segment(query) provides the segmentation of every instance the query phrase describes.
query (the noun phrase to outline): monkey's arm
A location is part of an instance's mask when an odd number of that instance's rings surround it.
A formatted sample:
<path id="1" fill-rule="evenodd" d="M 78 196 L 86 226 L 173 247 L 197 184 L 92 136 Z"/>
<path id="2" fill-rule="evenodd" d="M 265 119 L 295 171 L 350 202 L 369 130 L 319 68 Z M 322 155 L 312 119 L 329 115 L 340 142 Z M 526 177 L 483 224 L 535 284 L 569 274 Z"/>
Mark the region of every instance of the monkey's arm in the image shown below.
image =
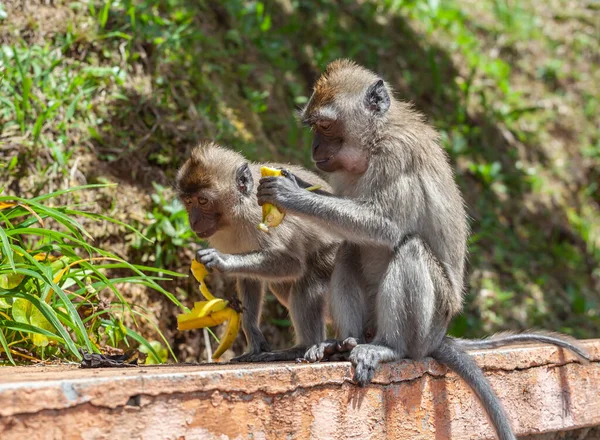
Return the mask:
<path id="1" fill-rule="evenodd" d="M 223 254 L 212 248 L 198 250 L 196 255 L 196 259 L 210 269 L 215 269 L 224 273 L 245 275 L 277 280 L 284 279 L 294 279 L 300 276 L 303 271 L 303 264 L 301 259 L 295 256 L 288 249 L 271 249 L 241 254 Z"/>
<path id="2" fill-rule="evenodd" d="M 290 173 L 288 178 L 270 177 L 261 179 L 257 194 L 258 204 L 270 203 L 289 212 L 314 218 L 322 222 L 326 227 L 335 229 L 343 238 L 353 242 L 361 240 L 382 244 L 394 249 L 409 231 L 404 231 L 394 222 L 374 210 L 370 204 L 350 199 L 329 195 L 325 196 L 302 190 Z"/>

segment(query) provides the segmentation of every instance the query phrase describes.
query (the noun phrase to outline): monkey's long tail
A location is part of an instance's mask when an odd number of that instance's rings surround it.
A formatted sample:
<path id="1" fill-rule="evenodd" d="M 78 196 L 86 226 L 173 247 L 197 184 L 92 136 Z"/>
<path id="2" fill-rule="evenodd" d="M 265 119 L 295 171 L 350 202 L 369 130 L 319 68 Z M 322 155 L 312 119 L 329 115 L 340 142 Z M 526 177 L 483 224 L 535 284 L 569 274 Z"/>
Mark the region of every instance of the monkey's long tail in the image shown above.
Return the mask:
<path id="1" fill-rule="evenodd" d="M 480 368 L 468 354 L 464 352 L 460 346 L 451 338 L 445 337 L 441 344 L 431 356 L 457 373 L 472 389 L 478 397 L 486 411 L 493 425 L 500 440 L 517 440 L 503 407 Z"/>
<path id="2" fill-rule="evenodd" d="M 485 339 L 470 340 L 455 338 L 451 339 L 462 348 L 466 350 L 495 348 L 513 344 L 526 343 L 545 343 L 557 346 L 571 351 L 581 359 L 587 362 L 591 360 L 590 356 L 574 339 L 562 334 L 558 333 L 542 331 L 529 331 L 521 333 L 502 332 Z"/>

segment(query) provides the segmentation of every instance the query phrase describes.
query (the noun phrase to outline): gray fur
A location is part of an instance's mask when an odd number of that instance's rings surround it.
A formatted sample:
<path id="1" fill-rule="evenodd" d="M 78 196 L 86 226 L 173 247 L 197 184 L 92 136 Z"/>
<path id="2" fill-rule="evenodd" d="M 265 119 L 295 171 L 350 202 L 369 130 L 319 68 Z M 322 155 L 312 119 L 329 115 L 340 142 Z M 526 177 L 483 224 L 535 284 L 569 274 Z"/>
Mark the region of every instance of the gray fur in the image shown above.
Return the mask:
<path id="1" fill-rule="evenodd" d="M 411 106 L 393 99 L 377 76 L 352 62 L 338 61 L 329 66 L 315 86 L 315 91 L 301 117 L 314 128 L 313 157 L 318 167 L 328 172 L 334 195 L 315 194 L 302 191 L 292 175 L 287 178 L 262 178 L 258 190 L 258 203 L 271 203 L 301 217 L 318 221 L 321 229 L 330 230 L 344 240 L 337 255 L 332 280 L 330 307 L 339 342 L 328 340 L 309 348 L 305 356 L 310 361 L 317 361 L 344 349 L 351 349 L 349 357 L 355 368 L 355 379 L 360 386 L 370 382 L 379 363 L 408 358 L 419 360 L 431 356 L 455 370 L 476 392 L 502 440 L 515 439 L 503 408 L 480 370 L 468 355 L 462 351 L 465 342 L 445 337 L 449 322 L 462 308 L 468 228 L 464 203 L 445 152 L 440 145 L 437 134 Z M 366 344 L 364 335 L 370 327 L 376 328 L 375 340 Z M 495 346 L 491 341 L 479 345 Z M 505 338 L 501 344 L 512 342 Z"/>
<path id="2" fill-rule="evenodd" d="M 258 362 L 292 360 L 303 356 L 307 347 L 322 341 L 325 336 L 326 303 L 334 258 L 338 242 L 332 235 L 317 229 L 315 222 L 288 215 L 281 224 L 265 233 L 256 229 L 262 216 L 252 183 L 259 181 L 261 164 L 249 163 L 252 179 L 246 179 L 244 190 L 241 194 L 235 187 L 236 173 L 246 161 L 240 154 L 213 144 L 199 146 L 192 154 L 192 159 L 184 164 L 178 175 L 178 188 L 191 187 L 194 180 L 211 181 L 210 189 L 217 192 L 222 205 L 222 220 L 217 231 L 207 239 L 211 247 L 197 251 L 196 259 L 207 267 L 238 278 L 238 292 L 243 308 L 243 328 L 247 341 L 247 352 L 234 360 L 248 362 Z M 296 337 L 296 345 L 290 349 L 272 352 L 259 328 L 262 302 L 266 285 L 289 311 Z M 311 184 L 318 184 L 327 190 L 330 186 L 316 175 L 301 168 L 282 164 L 263 164 L 272 167 L 287 167 Z"/>
<path id="3" fill-rule="evenodd" d="M 456 338 L 452 338 L 455 344 L 466 350 L 476 350 L 502 347 L 513 344 L 520 344 L 541 343 L 554 345 L 571 351 L 579 357 L 580 361 L 588 363 L 591 359 L 588 353 L 578 344 L 576 340 L 560 333 L 536 330 L 518 333 L 512 332 L 504 332 L 496 334 L 484 339 L 475 340 L 471 340 Z"/>
<path id="4" fill-rule="evenodd" d="M 443 342 L 432 354 L 435 359 L 452 369 L 471 387 L 482 403 L 497 432 L 499 439 L 504 440 L 516 440 L 516 437 L 510 425 L 507 415 L 482 371 L 469 355 L 456 345 L 456 341 L 446 337 Z"/>

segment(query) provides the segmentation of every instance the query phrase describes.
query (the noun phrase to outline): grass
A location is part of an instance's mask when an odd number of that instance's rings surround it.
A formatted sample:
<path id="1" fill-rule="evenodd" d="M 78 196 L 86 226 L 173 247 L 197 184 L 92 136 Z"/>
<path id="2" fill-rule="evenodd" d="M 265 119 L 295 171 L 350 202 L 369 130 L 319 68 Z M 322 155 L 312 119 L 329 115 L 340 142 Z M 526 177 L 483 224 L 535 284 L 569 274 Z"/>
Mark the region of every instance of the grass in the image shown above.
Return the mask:
<path id="1" fill-rule="evenodd" d="M 90 213 L 69 205 L 50 207 L 50 202 L 97 186 L 77 187 L 27 199 L 0 195 L 0 344 L 9 361 L 14 364 L 19 360 L 40 361 L 50 359 L 81 360 L 80 348 L 95 353 L 108 345 L 115 347 L 121 345 L 130 346 L 131 341 L 141 345 L 156 359 L 166 360 L 167 356 L 158 354 L 156 346 L 134 330 L 138 319 L 144 319 L 156 328 L 156 335 L 166 343 L 166 339 L 144 308 L 128 302 L 120 291 L 128 285 L 137 284 L 158 291 L 183 308 L 177 299 L 157 283 L 165 278 L 154 275 L 156 268 L 131 264 L 111 253 L 90 245 L 90 235 L 75 218 L 80 217 L 91 218 L 98 221 L 114 221 L 102 215 Z M 131 273 L 128 277 L 110 278 L 105 275 L 106 270 L 124 269 Z M 168 276 L 182 276 L 177 272 L 163 271 Z"/>
<path id="2" fill-rule="evenodd" d="M 595 67 L 599 42 L 592 3 L 571 8 L 566 1 L 552 0 L 542 9 L 532 0 L 436 1 L 397 0 L 371 1 L 260 2 L 252 1 L 117 0 L 108 2 L 56 1 L 54 7 L 18 10 L 6 5 L 0 15 L 0 129 L 0 177 L 7 195 L 31 198 L 73 185 L 89 183 L 119 183 L 95 189 L 94 212 L 133 226 L 152 241 L 113 222 L 78 219 L 98 249 L 113 249 L 120 258 L 157 269 L 157 277 L 188 264 L 196 244 L 186 225 L 185 214 L 170 188 L 176 169 L 192 146 L 202 139 L 213 139 L 237 149 L 253 160 L 272 159 L 309 164 L 310 134 L 296 123 L 294 111 L 307 100 L 312 82 L 330 60 L 348 56 L 386 76 L 401 98 L 412 101 L 440 131 L 442 142 L 451 157 L 472 218 L 466 313 L 454 321 L 451 331 L 455 335 L 473 337 L 504 329 L 539 327 L 563 331 L 579 337 L 597 336 L 600 325 L 600 216 L 598 186 L 600 175 L 600 72 Z M 182 335 L 174 331 L 177 306 L 159 294 L 122 288 L 123 299 L 146 309 L 181 359 L 198 360 L 203 343 L 193 331 Z M 265 307 L 265 329 L 274 346 L 285 346 L 291 339 L 286 311 L 270 296 Z M 193 302 L 193 285 L 185 280 L 160 281 L 181 303 Z M 81 202 L 91 202 L 90 191 L 80 193 Z M 139 330 L 145 336 L 155 329 L 143 326 Z M 124 267 L 110 269 L 120 277 Z"/>

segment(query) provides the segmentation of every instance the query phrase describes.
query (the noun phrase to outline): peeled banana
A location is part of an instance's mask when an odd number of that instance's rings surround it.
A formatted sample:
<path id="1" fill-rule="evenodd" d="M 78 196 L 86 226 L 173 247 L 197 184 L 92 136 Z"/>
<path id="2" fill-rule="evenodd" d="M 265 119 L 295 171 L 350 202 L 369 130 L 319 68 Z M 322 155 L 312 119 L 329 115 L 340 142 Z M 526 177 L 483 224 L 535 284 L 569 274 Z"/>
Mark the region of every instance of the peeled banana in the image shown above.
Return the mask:
<path id="1" fill-rule="evenodd" d="M 177 315 L 178 330 L 188 330 L 192 329 L 217 326 L 228 320 L 226 335 L 220 340 L 220 344 L 212 356 L 212 360 L 218 360 L 223 353 L 232 346 L 239 331 L 241 321 L 239 312 L 236 307 L 232 307 L 229 301 L 219 298 L 215 298 L 210 292 L 205 284 L 204 279 L 208 274 L 206 267 L 197 261 L 193 259 L 191 269 L 195 278 L 200 284 L 200 291 L 207 301 L 196 302 L 190 313 Z"/>
<path id="2" fill-rule="evenodd" d="M 275 227 L 279 225 L 285 217 L 285 213 L 282 213 L 278 208 L 271 204 L 263 204 L 262 209 L 263 221 L 258 225 L 258 229 L 264 232 L 269 232 L 269 227 Z M 261 176 L 265 177 L 276 176 L 274 177 L 282 176 L 282 170 L 263 166 L 261 168 Z M 314 185 L 305 189 L 309 191 L 313 191 L 321 188 L 321 185 Z"/>
<path id="3" fill-rule="evenodd" d="M 262 209 L 263 221 L 258 225 L 258 229 L 264 232 L 269 232 L 269 227 L 274 227 L 279 225 L 285 216 L 278 208 L 271 204 L 263 204 Z M 261 177 L 278 176 L 282 176 L 282 170 L 266 167 L 262 166 L 261 169 Z"/>

